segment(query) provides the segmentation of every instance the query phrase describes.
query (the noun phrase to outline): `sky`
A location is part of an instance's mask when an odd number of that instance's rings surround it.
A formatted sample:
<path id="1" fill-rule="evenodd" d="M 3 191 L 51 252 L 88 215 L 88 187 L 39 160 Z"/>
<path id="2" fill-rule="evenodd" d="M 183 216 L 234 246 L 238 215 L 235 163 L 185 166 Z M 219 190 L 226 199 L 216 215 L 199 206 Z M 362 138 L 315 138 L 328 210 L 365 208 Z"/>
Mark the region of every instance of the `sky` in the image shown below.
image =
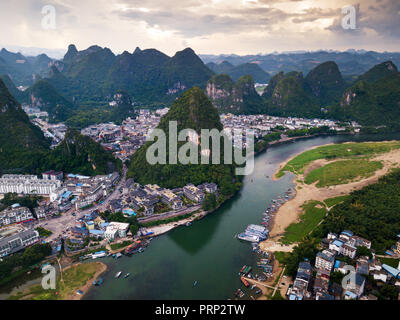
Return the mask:
<path id="1" fill-rule="evenodd" d="M 400 51 L 400 0 L 394 0 L 78 0 L 18 0 L 18 1 L 0 1 L 0 25 L 1 29 L 0 46 L 8 48 L 24 47 L 47 48 L 51 52 L 64 52 L 69 44 L 75 44 L 80 51 L 92 45 L 97 45 L 110 48 L 114 53 L 131 52 L 138 46 L 142 49 L 155 48 L 170 55 L 187 47 L 191 47 L 199 54 L 235 54 L 239 55 L 304 50 L 310 51 L 321 50 L 346 50 L 350 48 L 380 51 Z M 341 24 L 344 16 L 341 9 L 351 5 L 355 11 L 355 29 L 344 29 Z"/>

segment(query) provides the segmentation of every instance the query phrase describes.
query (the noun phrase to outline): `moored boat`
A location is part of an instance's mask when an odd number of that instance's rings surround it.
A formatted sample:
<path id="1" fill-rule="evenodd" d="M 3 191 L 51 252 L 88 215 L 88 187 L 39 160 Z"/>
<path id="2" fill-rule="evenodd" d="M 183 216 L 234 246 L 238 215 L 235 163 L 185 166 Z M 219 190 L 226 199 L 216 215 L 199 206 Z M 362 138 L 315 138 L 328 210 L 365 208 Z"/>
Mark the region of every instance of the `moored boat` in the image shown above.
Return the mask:
<path id="1" fill-rule="evenodd" d="M 241 277 L 241 281 L 245 287 L 249 287 L 249 284 L 247 280 L 243 277 Z"/>

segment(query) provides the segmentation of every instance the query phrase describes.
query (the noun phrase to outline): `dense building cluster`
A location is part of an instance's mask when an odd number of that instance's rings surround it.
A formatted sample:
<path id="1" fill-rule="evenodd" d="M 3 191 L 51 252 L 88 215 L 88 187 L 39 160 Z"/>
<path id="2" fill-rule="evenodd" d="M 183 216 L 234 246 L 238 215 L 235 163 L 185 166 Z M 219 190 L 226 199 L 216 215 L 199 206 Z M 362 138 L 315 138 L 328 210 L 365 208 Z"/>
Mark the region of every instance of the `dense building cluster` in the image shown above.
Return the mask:
<path id="1" fill-rule="evenodd" d="M 293 286 L 288 289 L 287 295 L 289 300 L 324 300 L 347 299 L 376 300 L 376 297 L 371 294 L 365 295 L 365 288 L 368 281 L 368 276 L 372 276 L 374 280 L 386 283 L 392 282 L 396 284 L 400 285 L 400 264 L 398 269 L 392 267 L 381 263 L 371 248 L 371 242 L 356 235 L 347 229 L 338 235 L 330 232 L 327 237 L 322 240 L 322 244 L 323 250 L 316 254 L 314 268 L 309 261 L 303 261 L 299 265 L 296 277 Z M 344 280 L 341 284 L 331 281 L 331 277 L 333 272 L 344 275 L 349 274 L 348 280 Z M 366 248 L 371 252 L 371 256 L 360 255 L 356 253 L 362 247 Z M 400 247 L 400 241 L 396 244 Z"/>

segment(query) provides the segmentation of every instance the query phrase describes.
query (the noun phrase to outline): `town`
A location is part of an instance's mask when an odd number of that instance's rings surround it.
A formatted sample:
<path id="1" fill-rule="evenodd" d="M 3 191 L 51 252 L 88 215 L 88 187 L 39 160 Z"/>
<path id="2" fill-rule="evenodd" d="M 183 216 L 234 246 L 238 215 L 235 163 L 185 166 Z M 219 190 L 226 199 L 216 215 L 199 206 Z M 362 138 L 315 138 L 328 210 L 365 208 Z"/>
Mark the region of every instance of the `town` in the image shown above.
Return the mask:
<path id="1" fill-rule="evenodd" d="M 314 267 L 308 261 L 304 261 L 299 264 L 297 274 L 293 284 L 289 288 L 286 295 L 289 300 L 333 300 L 337 299 L 352 300 L 378 300 L 376 296 L 367 292 L 389 283 L 396 286 L 400 286 L 400 263 L 396 267 L 388 265 L 381 261 L 384 256 L 378 256 L 371 248 L 371 242 L 356 235 L 352 231 L 344 230 L 338 235 L 330 232 L 322 241 L 321 246 L 324 249 L 316 254 Z M 391 251 L 386 253 L 392 256 L 400 256 L 400 234 L 398 234 L 399 240 Z M 393 293 L 397 297 L 397 291 Z M 345 279 L 343 279 L 346 274 L 348 274 Z"/>
<path id="2" fill-rule="evenodd" d="M 37 205 L 32 211 L 28 208 L 16 203 L 0 212 L 0 226 L 1 230 L 0 247 L 0 257 L 4 257 L 19 251 L 40 241 L 40 237 L 36 229 L 41 228 L 49 231 L 51 235 L 42 239 L 51 243 L 54 248 L 60 248 L 60 241 L 64 240 L 64 248 L 70 252 L 82 251 L 92 246 L 91 239 L 98 244 L 99 240 L 104 244 L 112 243 L 117 240 L 122 243 L 128 235 L 130 239 L 140 238 L 140 235 L 158 235 L 144 228 L 132 232 L 132 223 L 122 223 L 106 217 L 107 214 L 124 219 L 134 218 L 134 224 L 170 219 L 176 217 L 187 216 L 202 209 L 202 204 L 207 195 L 218 196 L 218 186 L 214 183 L 207 183 L 197 186 L 190 184 L 182 188 L 171 190 L 162 188 L 157 185 L 148 185 L 142 186 L 131 179 L 126 179 L 116 172 L 108 175 L 91 177 L 73 174 L 68 174 L 64 177 L 62 172 L 49 171 L 42 174 L 42 178 L 32 175 L 3 175 L 0 179 L 0 193 L 4 195 L 16 194 L 25 197 L 33 196 L 38 197 Z"/>
<path id="3" fill-rule="evenodd" d="M 126 118 L 120 126 L 114 123 L 104 123 L 92 125 L 81 130 L 82 134 L 90 137 L 95 141 L 100 143 L 104 149 L 111 151 L 115 157 L 125 162 L 144 144 L 151 135 L 152 131 L 157 127 L 160 121 L 161 117 L 168 113 L 169 108 L 165 108 L 156 110 L 144 109 L 138 109 L 136 118 Z M 284 132 L 294 133 L 299 130 L 324 127 L 333 132 L 339 133 L 349 131 L 359 134 L 361 126 L 355 122 L 344 123 L 327 119 L 310 119 L 291 117 L 277 117 L 265 115 L 246 115 L 220 114 L 220 120 L 223 125 L 225 134 L 232 139 L 234 138 L 234 130 L 241 130 L 245 132 L 250 129 L 254 134 L 255 139 L 260 139 L 269 134 L 278 128 Z M 51 139 L 53 148 L 61 142 L 65 135 L 67 128 L 64 123 L 52 124 L 47 122 L 48 118 L 47 112 L 42 112 L 38 109 L 25 105 L 24 109 L 30 117 L 32 122 L 36 125 L 41 128 L 45 135 Z M 235 147 L 243 149 L 247 146 L 244 137 L 242 143 L 236 143 Z"/>

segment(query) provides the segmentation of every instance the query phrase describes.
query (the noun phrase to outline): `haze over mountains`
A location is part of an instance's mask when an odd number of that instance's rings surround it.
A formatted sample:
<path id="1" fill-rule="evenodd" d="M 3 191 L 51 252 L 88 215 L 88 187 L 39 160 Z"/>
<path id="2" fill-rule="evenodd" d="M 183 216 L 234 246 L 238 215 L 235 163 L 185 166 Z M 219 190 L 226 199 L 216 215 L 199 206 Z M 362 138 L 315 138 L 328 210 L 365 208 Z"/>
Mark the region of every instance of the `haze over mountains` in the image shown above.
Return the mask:
<path id="1" fill-rule="evenodd" d="M 68 125 L 79 128 L 98 122 L 121 121 L 128 116 L 133 115 L 135 106 L 150 107 L 160 107 L 169 106 L 186 91 L 195 86 L 204 90 L 220 112 L 230 112 L 240 114 L 264 113 L 281 116 L 318 117 L 330 117 L 341 120 L 355 120 L 364 125 L 385 125 L 394 126 L 397 118 L 397 71 L 396 62 L 400 64 L 400 53 L 380 53 L 369 51 L 349 51 L 343 52 L 325 51 L 248 56 L 202 56 L 207 65 L 189 47 L 171 57 L 155 49 L 142 50 L 138 48 L 132 53 L 126 51 L 116 56 L 110 49 L 94 46 L 80 51 L 72 44 L 62 60 L 54 60 L 44 55 L 29 57 L 3 49 L 0 53 L 0 75 L 8 89 L 18 101 L 48 112 L 50 122 L 65 121 Z M 254 88 L 256 82 L 268 84 L 261 97 Z M 126 102 L 112 107 L 108 104 L 121 94 Z M 18 85 L 29 86 L 25 91 L 17 90 Z M 384 111 L 385 117 L 370 117 Z"/>
<path id="2" fill-rule="evenodd" d="M 282 71 L 286 73 L 293 71 L 302 72 L 306 74 L 318 65 L 327 61 L 335 61 L 342 73 L 345 77 L 363 74 L 376 65 L 385 61 L 391 61 L 397 65 L 400 65 L 400 52 L 380 52 L 360 50 L 353 50 L 351 49 L 343 52 L 339 51 L 324 51 L 324 50 L 312 52 L 294 52 L 252 55 L 239 56 L 237 55 L 200 55 L 200 58 L 207 64 L 211 63 L 218 64 L 224 62 L 235 66 L 246 63 L 252 63 L 256 64 L 262 69 L 272 75 Z"/>

